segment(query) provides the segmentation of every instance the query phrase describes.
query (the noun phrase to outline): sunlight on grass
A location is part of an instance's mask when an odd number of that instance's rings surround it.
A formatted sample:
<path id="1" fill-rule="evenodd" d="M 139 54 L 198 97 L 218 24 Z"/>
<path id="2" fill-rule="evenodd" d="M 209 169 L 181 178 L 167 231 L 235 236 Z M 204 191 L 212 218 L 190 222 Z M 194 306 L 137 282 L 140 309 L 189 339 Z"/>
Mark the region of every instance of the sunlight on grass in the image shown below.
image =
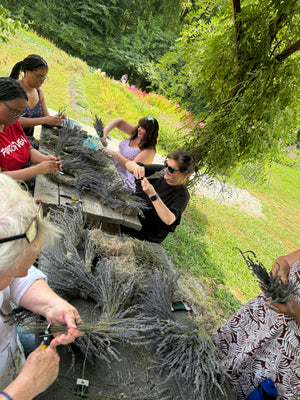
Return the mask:
<path id="1" fill-rule="evenodd" d="M 299 248 L 300 226 L 300 170 L 273 163 L 265 172 L 253 163 L 241 168 L 230 181 L 249 192 L 262 202 L 264 218 L 254 217 L 236 208 L 220 204 L 203 196 L 193 195 L 182 219 L 181 225 L 164 241 L 163 246 L 175 265 L 189 285 L 195 296 L 203 301 L 220 324 L 244 303 L 260 292 L 259 288 L 237 249 L 254 251 L 261 262 L 269 269 L 276 258 Z M 83 122 L 85 118 L 97 116 L 105 123 L 116 117 L 121 117 L 135 124 L 143 116 L 151 115 L 159 121 L 160 126 L 158 152 L 163 155 L 179 147 L 183 136 L 189 134 L 189 128 L 184 125 L 183 120 L 190 117 L 185 111 L 161 96 L 153 93 L 148 94 L 126 86 L 105 76 L 101 71 L 92 71 L 86 63 L 59 50 L 48 40 L 38 36 L 34 32 L 21 30 L 8 44 L 0 43 L 0 76 L 8 76 L 14 64 L 32 53 L 40 54 L 49 63 L 49 80 L 43 86 L 48 107 L 57 110 L 65 106 L 68 116 Z M 120 140 L 125 136 L 115 129 L 111 134 Z M 79 111 L 75 109 L 75 99 L 84 109 Z M 252 179 L 245 180 L 245 168 Z"/>

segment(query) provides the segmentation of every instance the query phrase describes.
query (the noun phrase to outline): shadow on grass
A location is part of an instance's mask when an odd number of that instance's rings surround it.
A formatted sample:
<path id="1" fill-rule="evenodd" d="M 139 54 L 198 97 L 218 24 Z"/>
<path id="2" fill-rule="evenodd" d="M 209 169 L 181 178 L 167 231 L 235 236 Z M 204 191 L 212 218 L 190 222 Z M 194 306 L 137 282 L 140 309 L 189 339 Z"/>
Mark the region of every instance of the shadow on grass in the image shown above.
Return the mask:
<path id="1" fill-rule="evenodd" d="M 175 266 L 180 271 L 199 281 L 207 293 L 207 298 L 204 300 L 209 303 L 212 309 L 219 312 L 221 320 L 227 319 L 236 311 L 240 308 L 242 304 L 225 285 L 225 276 L 219 265 L 211 261 L 204 238 L 207 227 L 207 217 L 191 204 L 186 211 L 180 225 L 173 234 L 169 234 L 167 238 L 163 243 L 163 247 Z"/>

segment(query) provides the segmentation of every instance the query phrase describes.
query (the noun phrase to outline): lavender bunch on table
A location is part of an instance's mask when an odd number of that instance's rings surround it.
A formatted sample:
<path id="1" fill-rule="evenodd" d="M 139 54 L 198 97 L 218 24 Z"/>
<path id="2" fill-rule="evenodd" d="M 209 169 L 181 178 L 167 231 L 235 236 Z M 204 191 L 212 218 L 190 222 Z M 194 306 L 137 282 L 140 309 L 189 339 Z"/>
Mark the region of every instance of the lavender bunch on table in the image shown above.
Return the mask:
<path id="1" fill-rule="evenodd" d="M 271 304 L 278 303 L 283 303 L 287 302 L 290 298 L 296 294 L 297 290 L 297 283 L 287 283 L 283 282 L 281 278 L 278 274 L 280 266 L 277 262 L 279 268 L 275 271 L 275 275 L 272 271 L 269 274 L 266 269 L 261 262 L 258 261 L 256 256 L 253 251 L 249 251 L 243 252 L 237 248 L 237 249 L 241 254 L 248 267 L 251 271 L 257 278 L 257 281 L 266 299 L 272 298 Z"/>

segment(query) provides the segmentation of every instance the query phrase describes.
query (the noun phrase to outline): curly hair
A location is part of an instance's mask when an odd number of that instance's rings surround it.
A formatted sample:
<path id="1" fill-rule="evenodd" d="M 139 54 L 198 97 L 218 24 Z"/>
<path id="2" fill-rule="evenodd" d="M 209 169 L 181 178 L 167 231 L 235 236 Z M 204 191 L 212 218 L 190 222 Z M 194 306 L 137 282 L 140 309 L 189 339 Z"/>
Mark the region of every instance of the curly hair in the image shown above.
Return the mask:
<path id="1" fill-rule="evenodd" d="M 14 79 L 6 77 L 1 77 L 0 80 L 0 101 L 6 101 L 13 100 L 17 98 L 23 98 L 27 100 L 28 100 L 28 96 L 27 96 L 26 92 L 20 84 L 19 82 L 18 82 Z"/>
<path id="2" fill-rule="evenodd" d="M 39 69 L 47 69 L 48 71 L 48 65 L 46 61 L 40 56 L 36 54 L 33 54 L 29 55 L 24 59 L 15 64 L 11 72 L 10 77 L 14 79 L 18 79 L 21 72 L 29 71 L 33 71 Z"/>
<path id="3" fill-rule="evenodd" d="M 159 127 L 158 121 L 154 118 L 150 116 L 146 116 L 139 120 L 138 124 L 133 131 L 131 135 L 131 139 L 135 139 L 137 137 L 138 133 L 138 128 L 140 127 L 145 128 L 146 132 L 143 136 L 139 144 L 139 146 L 140 150 L 149 149 L 147 148 L 155 149 L 156 147 L 158 137 Z"/>

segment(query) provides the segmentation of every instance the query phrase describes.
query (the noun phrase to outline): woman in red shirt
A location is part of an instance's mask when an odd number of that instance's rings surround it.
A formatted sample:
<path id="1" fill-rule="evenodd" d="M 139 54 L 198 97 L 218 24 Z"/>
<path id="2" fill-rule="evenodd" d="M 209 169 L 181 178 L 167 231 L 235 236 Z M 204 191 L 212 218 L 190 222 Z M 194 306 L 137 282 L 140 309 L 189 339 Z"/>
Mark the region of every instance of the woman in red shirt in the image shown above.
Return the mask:
<path id="1" fill-rule="evenodd" d="M 23 113 L 26 107 L 28 98 L 26 92 L 18 82 L 11 78 L 0 78 L 0 172 L 4 173 L 14 179 L 17 180 L 25 181 L 40 174 L 53 173 L 62 168 L 60 159 L 52 155 L 44 155 L 32 147 L 25 134 L 18 120 L 17 120 Z M 27 168 L 22 169 L 29 160 L 33 165 Z"/>

